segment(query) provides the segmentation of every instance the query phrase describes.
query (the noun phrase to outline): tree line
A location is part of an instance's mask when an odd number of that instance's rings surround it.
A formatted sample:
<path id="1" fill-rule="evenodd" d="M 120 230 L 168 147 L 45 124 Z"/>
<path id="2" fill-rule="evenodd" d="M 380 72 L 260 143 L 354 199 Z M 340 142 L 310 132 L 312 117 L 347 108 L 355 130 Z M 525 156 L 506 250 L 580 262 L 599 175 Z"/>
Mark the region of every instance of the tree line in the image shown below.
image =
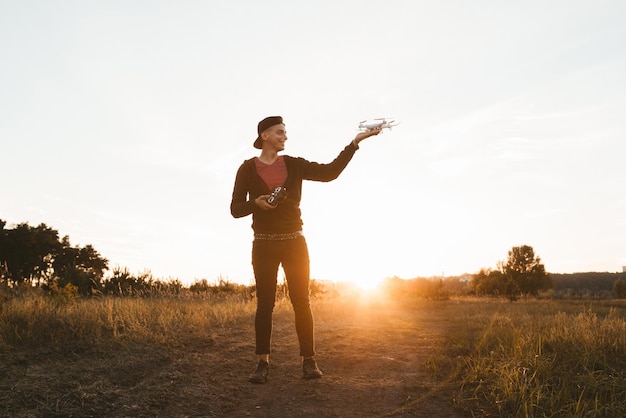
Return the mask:
<path id="1" fill-rule="evenodd" d="M 601 272 L 580 272 L 567 274 L 561 273 L 552 273 L 551 275 L 554 285 L 554 297 L 558 298 L 575 299 L 587 299 L 594 298 L 598 299 L 619 298 L 621 299 L 626 298 L 626 272 L 621 273 Z"/>
<path id="2" fill-rule="evenodd" d="M 498 262 L 496 270 L 482 269 L 471 277 L 471 286 L 476 295 L 500 295 L 515 300 L 521 297 L 537 297 L 542 293 L 547 296 L 557 298 L 626 298 L 626 274 L 620 273 L 581 273 L 569 274 L 547 273 L 540 257 L 536 256 L 532 247 L 527 245 L 523 245 L 509 250 L 507 262 Z"/>
<path id="3" fill-rule="evenodd" d="M 471 284 L 477 295 L 501 295 L 506 297 L 510 300 L 516 300 L 521 296 L 527 296 L 537 297 L 540 292 L 553 288 L 553 283 L 540 258 L 534 253 L 534 249 L 526 244 L 509 249 L 507 262 L 498 261 L 496 269 L 483 268 L 478 273 L 473 275 Z"/>
<path id="4" fill-rule="evenodd" d="M 87 293 L 102 280 L 104 273 L 108 268 L 108 260 L 100 255 L 93 246 L 72 246 L 68 236 L 60 238 L 58 231 L 49 227 L 44 222 L 34 228 L 26 223 L 21 223 L 10 229 L 6 227 L 6 221 L 0 219 L 0 280 L 13 287 L 25 284 L 33 286 L 50 286 L 54 284 L 63 287 L 69 283 L 79 288 L 81 292 Z"/>
<path id="5" fill-rule="evenodd" d="M 114 268 L 110 277 L 104 277 L 109 268 L 108 260 L 100 255 L 92 245 L 73 246 L 68 236 L 59 238 L 59 232 L 42 223 L 35 227 L 23 222 L 7 229 L 5 221 L 0 219 L 0 284 L 12 289 L 23 285 L 85 296 L 101 295 L 136 296 L 180 294 L 184 287 L 178 279 L 166 281 L 155 280 L 149 272 L 134 275 L 124 268 Z M 412 295 L 437 299 L 468 295 L 505 297 L 512 301 L 522 297 L 537 297 L 542 294 L 552 297 L 582 298 L 589 297 L 608 297 L 626 298 L 626 273 L 599 273 L 549 274 L 531 246 L 523 245 L 509 249 L 507 261 L 498 261 L 495 269 L 483 268 L 475 274 L 450 278 L 418 278 L 407 280 L 396 278 L 387 279 L 384 286 L 385 292 L 401 295 Z M 213 287 L 205 279 L 191 285 L 188 290 L 198 294 L 252 293 L 255 286 L 248 287 L 231 283 L 220 277 L 219 283 Z M 311 287 L 312 293 L 324 294 L 318 282 L 312 280 Z"/>
<path id="6" fill-rule="evenodd" d="M 626 298 L 626 273 L 575 273 L 571 274 L 549 273 L 531 246 L 523 245 L 509 249 L 507 261 L 498 261 L 495 268 L 482 268 L 477 273 L 450 277 L 419 277 L 407 280 L 396 277 L 386 279 L 383 290 L 395 297 L 407 296 L 434 299 L 446 299 L 452 296 L 478 296 L 501 297 L 514 301 L 522 297 L 534 297 L 578 299 L 597 299 Z"/>
<path id="7" fill-rule="evenodd" d="M 0 285 L 14 289 L 22 286 L 42 288 L 59 294 L 89 296 L 104 294 L 120 296 L 135 296 L 179 293 L 184 286 L 177 280 L 163 281 L 155 280 L 149 272 L 133 275 L 125 268 L 114 268 L 110 277 L 105 278 L 105 272 L 109 270 L 108 260 L 101 255 L 92 245 L 73 246 L 68 236 L 59 238 L 59 232 L 43 223 L 33 227 L 25 223 L 16 224 L 13 228 L 7 228 L 6 221 L 0 219 Z"/>
<path id="8" fill-rule="evenodd" d="M 532 247 L 527 245 L 510 248 L 506 262 L 501 261 L 497 263 L 497 269 L 483 268 L 477 273 L 460 277 L 434 278 L 417 278 L 406 281 L 396 278 L 388 279 L 385 284 L 385 290 L 395 295 L 410 295 L 436 299 L 445 299 L 451 296 L 467 296 L 471 295 L 505 297 L 512 301 L 516 300 L 521 297 L 538 297 L 540 293 L 553 288 L 553 283 L 540 258 L 536 256 Z"/>

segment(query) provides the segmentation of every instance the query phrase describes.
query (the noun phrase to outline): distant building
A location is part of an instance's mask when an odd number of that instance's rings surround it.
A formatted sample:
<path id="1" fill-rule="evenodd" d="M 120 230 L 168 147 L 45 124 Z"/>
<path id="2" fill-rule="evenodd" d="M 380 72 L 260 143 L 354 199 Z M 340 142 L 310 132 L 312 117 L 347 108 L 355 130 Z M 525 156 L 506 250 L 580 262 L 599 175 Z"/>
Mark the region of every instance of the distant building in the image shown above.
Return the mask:
<path id="1" fill-rule="evenodd" d="M 623 266 L 623 272 L 625 272 L 626 274 L 626 266 Z"/>

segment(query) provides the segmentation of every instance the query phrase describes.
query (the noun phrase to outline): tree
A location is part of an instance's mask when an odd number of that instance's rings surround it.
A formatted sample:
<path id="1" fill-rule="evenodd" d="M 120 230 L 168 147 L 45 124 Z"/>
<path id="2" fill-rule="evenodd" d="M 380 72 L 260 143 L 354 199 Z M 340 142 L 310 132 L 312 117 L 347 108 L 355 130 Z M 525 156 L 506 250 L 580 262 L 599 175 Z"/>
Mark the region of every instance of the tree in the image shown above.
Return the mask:
<path id="1" fill-rule="evenodd" d="M 514 247 L 509 251 L 507 262 L 498 261 L 496 270 L 482 269 L 471 277 L 471 285 L 477 295 L 487 295 L 504 296 L 513 301 L 517 300 L 521 295 L 530 295 L 537 296 L 540 290 L 552 288 L 552 283 L 539 257 L 536 257 L 532 247 L 525 245 L 518 247 Z"/>
<path id="2" fill-rule="evenodd" d="M 533 247 L 526 245 L 511 248 L 508 253 L 508 259 L 506 263 L 501 265 L 501 272 L 516 285 L 522 295 L 527 295 L 538 296 L 539 291 L 552 288 L 552 282 L 543 265 L 540 258 L 535 255 Z M 512 290 L 516 289 L 512 286 Z"/>
<path id="3" fill-rule="evenodd" d="M 621 299 L 626 298 L 626 281 L 623 279 L 617 279 L 614 283 L 613 288 L 613 292 L 616 298 L 617 298 Z"/>
<path id="4" fill-rule="evenodd" d="M 477 295 L 489 295 L 496 296 L 505 294 L 506 283 L 506 279 L 501 271 L 484 268 L 477 273 L 472 275 L 471 285 Z"/>
<path id="5" fill-rule="evenodd" d="M 57 285 L 62 288 L 69 283 L 77 287 L 80 294 L 85 295 L 91 295 L 94 290 L 100 290 L 104 273 L 108 268 L 108 260 L 101 257 L 99 253 L 90 245 L 83 247 L 75 247 L 71 246 L 68 236 L 64 236 L 61 242 L 61 247 L 52 264 Z"/>
<path id="6" fill-rule="evenodd" d="M 67 236 L 60 242 L 58 232 L 42 223 L 36 227 L 32 227 L 25 223 L 18 224 L 12 229 L 5 229 L 6 222 L 0 219 L 0 279 L 14 286 L 25 282 L 41 286 L 42 281 L 47 281 L 48 285 L 55 283 L 61 288 L 69 283 L 77 287 L 82 294 L 91 294 L 92 288 L 100 286 L 104 271 L 108 269 L 108 261 L 104 258 L 90 245 L 83 247 L 72 247 Z"/>
<path id="7" fill-rule="evenodd" d="M 6 280 L 15 285 L 25 282 L 40 284 L 41 280 L 51 275 L 51 262 L 61 246 L 58 240 L 58 232 L 42 223 L 36 227 L 32 227 L 25 223 L 19 224 L 13 229 L 5 229 L 6 222 L 2 221 L 0 225 L 2 225 L 0 236 L 0 265 L 4 264 L 6 271 Z"/>

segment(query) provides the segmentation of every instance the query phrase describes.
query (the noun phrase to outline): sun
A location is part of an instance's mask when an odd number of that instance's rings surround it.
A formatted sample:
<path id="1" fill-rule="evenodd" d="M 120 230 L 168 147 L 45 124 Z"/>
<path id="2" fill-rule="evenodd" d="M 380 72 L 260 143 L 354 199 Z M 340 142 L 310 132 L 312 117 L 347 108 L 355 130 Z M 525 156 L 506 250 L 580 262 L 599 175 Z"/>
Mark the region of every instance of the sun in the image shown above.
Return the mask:
<path id="1" fill-rule="evenodd" d="M 357 253 L 352 253 L 353 249 L 349 248 L 345 249 L 345 242 L 332 242 L 328 244 L 317 246 L 319 242 L 314 235 L 309 241 L 311 252 L 315 253 L 318 263 L 313 263 L 312 268 L 312 277 L 326 277 L 337 285 L 342 291 L 352 295 L 357 293 L 360 295 L 372 295 L 377 296 L 383 293 L 384 281 L 388 277 L 383 270 L 387 266 L 368 263 L 354 262 L 346 262 L 346 259 L 357 259 L 361 256 Z"/>
<path id="2" fill-rule="evenodd" d="M 359 295 L 368 299 L 381 297 L 383 294 L 383 286 L 384 278 L 370 277 L 365 276 L 361 276 L 348 282 Z"/>
<path id="3" fill-rule="evenodd" d="M 351 282 L 361 291 L 367 293 L 375 293 L 380 290 L 381 290 L 381 286 L 383 281 L 382 279 L 378 279 L 358 280 L 358 279 Z"/>

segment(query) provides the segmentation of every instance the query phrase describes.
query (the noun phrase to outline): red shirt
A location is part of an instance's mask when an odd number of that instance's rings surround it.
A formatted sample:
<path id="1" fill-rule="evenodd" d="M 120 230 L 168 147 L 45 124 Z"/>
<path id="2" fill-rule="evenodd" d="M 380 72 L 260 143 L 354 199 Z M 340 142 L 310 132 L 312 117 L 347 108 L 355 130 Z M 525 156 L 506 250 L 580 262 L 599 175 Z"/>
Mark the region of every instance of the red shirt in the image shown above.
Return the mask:
<path id="1" fill-rule="evenodd" d="M 272 164 L 265 164 L 258 158 L 255 159 L 256 170 L 258 174 L 263 180 L 270 190 L 272 190 L 279 186 L 283 186 L 287 178 L 288 174 L 283 156 L 278 156 L 277 160 Z"/>

